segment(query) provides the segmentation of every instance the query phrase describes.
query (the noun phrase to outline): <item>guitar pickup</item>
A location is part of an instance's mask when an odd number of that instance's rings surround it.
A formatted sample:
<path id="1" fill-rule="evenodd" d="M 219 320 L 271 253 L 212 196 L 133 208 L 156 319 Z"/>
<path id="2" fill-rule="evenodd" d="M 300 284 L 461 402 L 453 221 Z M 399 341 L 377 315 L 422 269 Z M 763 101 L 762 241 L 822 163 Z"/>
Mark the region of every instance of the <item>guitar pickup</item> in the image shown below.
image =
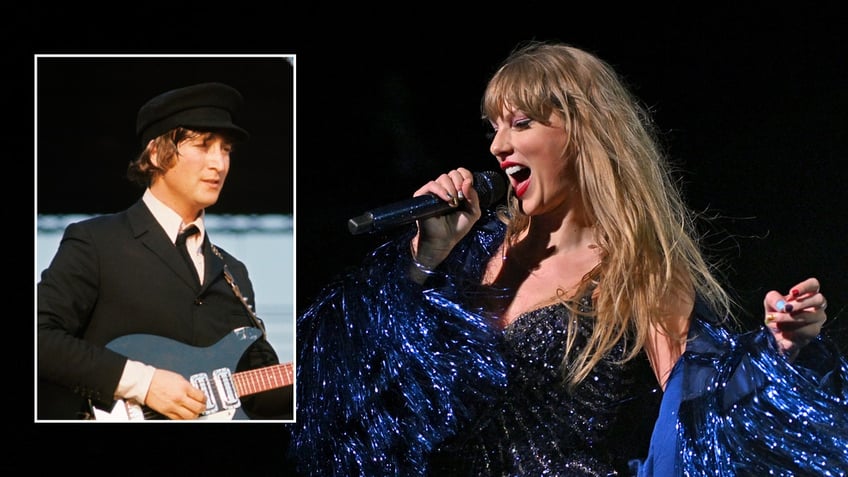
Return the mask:
<path id="1" fill-rule="evenodd" d="M 240 400 L 235 385 L 231 371 L 227 368 L 221 368 L 213 371 L 213 375 L 215 384 L 224 409 L 230 409 L 240 407 Z"/>
<path id="2" fill-rule="evenodd" d="M 191 376 L 189 380 L 192 385 L 203 392 L 206 397 L 206 410 L 201 414 L 204 415 L 219 411 L 212 383 L 206 373 L 198 373 Z"/>
<path id="3" fill-rule="evenodd" d="M 240 407 L 241 403 L 237 392 L 231 371 L 227 368 L 221 368 L 213 371 L 211 380 L 208 374 L 204 373 L 198 373 L 191 376 L 190 381 L 193 386 L 201 390 L 206 396 L 206 409 L 201 415 L 205 416 L 211 414 L 224 410 L 234 409 Z"/>

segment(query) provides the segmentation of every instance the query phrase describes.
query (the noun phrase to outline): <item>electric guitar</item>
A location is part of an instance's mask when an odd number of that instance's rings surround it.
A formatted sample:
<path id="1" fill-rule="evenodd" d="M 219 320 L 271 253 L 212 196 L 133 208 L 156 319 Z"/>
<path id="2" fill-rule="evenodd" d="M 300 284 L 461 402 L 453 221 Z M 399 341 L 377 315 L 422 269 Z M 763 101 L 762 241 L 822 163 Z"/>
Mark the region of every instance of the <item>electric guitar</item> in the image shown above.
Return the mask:
<path id="1" fill-rule="evenodd" d="M 232 371 L 247 348 L 263 334 L 257 327 L 242 327 L 234 330 L 215 344 L 205 348 L 192 346 L 164 337 L 148 334 L 135 334 L 119 337 L 108 343 L 106 347 L 123 355 L 161 369 L 166 369 L 181 374 L 206 395 L 206 410 L 200 415 L 199 420 L 222 420 L 251 419 L 241 408 L 241 397 L 293 384 L 293 369 L 292 362 L 239 372 Z M 131 401 L 117 400 L 112 408 L 107 410 L 91 404 L 94 421 L 128 421 L 163 420 L 168 418 L 155 411 Z"/>

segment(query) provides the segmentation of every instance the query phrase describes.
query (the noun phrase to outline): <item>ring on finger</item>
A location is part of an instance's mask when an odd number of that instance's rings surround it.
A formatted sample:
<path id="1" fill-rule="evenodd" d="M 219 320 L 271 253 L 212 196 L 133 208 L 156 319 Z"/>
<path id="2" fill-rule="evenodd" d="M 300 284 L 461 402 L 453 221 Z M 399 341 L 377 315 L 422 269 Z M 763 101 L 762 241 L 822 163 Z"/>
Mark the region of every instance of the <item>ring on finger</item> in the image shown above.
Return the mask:
<path id="1" fill-rule="evenodd" d="M 458 206 L 459 202 L 457 198 L 450 193 L 448 191 L 447 195 L 449 199 L 448 203 L 452 206 L 454 207 Z"/>
<path id="2" fill-rule="evenodd" d="M 776 318 L 775 318 L 774 314 L 768 313 L 770 314 L 767 314 L 764 320 L 764 323 L 767 325 L 772 322 L 775 321 Z"/>

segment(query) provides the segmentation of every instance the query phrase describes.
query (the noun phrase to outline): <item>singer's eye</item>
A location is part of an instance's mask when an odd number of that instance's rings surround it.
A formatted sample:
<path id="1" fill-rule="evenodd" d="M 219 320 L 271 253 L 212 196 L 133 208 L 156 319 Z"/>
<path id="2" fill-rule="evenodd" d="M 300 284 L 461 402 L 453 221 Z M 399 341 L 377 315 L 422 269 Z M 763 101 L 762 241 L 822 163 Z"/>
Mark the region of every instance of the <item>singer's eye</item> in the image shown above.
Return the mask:
<path id="1" fill-rule="evenodd" d="M 528 118 L 522 118 L 514 121 L 513 120 L 512 126 L 517 129 L 525 129 L 529 128 L 532 121 L 532 119 Z"/>

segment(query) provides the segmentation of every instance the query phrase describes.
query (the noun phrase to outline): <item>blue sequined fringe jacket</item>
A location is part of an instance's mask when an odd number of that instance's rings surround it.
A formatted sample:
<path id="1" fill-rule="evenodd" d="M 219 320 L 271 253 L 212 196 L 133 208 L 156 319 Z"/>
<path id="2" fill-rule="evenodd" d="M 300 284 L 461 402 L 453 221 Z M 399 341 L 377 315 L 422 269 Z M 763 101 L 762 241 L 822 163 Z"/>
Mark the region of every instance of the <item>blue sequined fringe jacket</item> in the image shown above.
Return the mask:
<path id="1" fill-rule="evenodd" d="M 730 333 L 700 300 L 696 305 L 686 352 L 677 364 L 663 394 L 643 356 L 622 365 L 615 359 L 622 348 L 615 348 L 574 393 L 565 391 L 558 372 L 569 315 L 566 307 L 554 305 L 527 313 L 501 331 L 473 304 L 490 291 L 479 285 L 483 267 L 504 239 L 504 226 L 491 215 L 483 218 L 422 287 L 409 279 L 411 230 L 371 252 L 360 267 L 341 273 L 297 319 L 297 422 L 290 425 L 291 441 L 288 453 L 304 476 L 424 476 L 428 475 L 531 476 L 613 475 L 666 476 L 848 476 L 848 363 L 832 343 L 820 338 L 807 345 L 793 364 L 782 358 L 766 328 L 742 334 Z M 590 323 L 579 322 L 581 337 L 590 331 Z M 587 296 L 579 306 L 593 306 Z"/>

